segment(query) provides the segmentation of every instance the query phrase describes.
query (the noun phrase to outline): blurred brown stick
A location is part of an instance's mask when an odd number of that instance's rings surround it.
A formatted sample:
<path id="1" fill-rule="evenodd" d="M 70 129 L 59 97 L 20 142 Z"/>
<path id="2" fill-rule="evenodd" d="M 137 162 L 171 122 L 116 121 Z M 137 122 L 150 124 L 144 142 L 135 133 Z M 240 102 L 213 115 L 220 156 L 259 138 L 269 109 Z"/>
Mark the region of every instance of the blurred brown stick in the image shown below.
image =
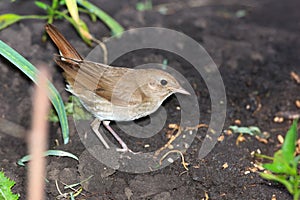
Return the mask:
<path id="1" fill-rule="evenodd" d="M 32 129 L 28 136 L 28 143 L 29 153 L 31 156 L 31 161 L 29 162 L 28 177 L 28 184 L 27 199 L 34 200 L 40 200 L 44 199 L 44 191 L 45 179 L 44 181 L 45 173 L 45 159 L 43 155 L 47 148 L 47 138 L 48 126 L 47 119 L 49 108 L 49 102 L 47 94 L 47 72 L 45 69 L 41 69 L 39 74 L 38 81 L 38 85 L 35 90 L 33 102 L 33 108 Z"/>

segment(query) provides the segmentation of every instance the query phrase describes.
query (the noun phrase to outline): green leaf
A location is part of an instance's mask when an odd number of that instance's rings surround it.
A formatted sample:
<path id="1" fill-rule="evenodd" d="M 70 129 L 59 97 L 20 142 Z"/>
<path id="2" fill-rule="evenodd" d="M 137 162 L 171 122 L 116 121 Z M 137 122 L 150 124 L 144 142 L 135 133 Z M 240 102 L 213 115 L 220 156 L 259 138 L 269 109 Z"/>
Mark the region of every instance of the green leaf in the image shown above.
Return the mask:
<path id="1" fill-rule="evenodd" d="M 297 175 L 297 168 L 298 162 L 300 158 L 299 157 L 294 157 L 295 150 L 296 146 L 297 132 L 297 121 L 295 120 L 285 136 L 285 139 L 281 149 L 277 151 L 274 155 L 273 163 L 264 164 L 263 167 L 269 170 L 274 173 L 286 174 L 289 175 L 293 176 Z"/>
<path id="2" fill-rule="evenodd" d="M 280 176 L 271 174 L 264 173 L 260 173 L 260 176 L 265 179 L 269 180 L 276 181 L 284 185 L 291 194 L 294 194 L 294 191 L 292 183 L 291 183 L 287 180 L 286 179 L 284 176 Z"/>
<path id="3" fill-rule="evenodd" d="M 84 21 L 81 20 L 79 16 L 78 9 L 77 5 L 76 0 L 65 0 L 66 2 L 67 7 L 72 19 L 71 21 L 70 19 L 67 21 L 70 21 L 80 35 L 83 40 L 89 45 L 91 45 L 92 36 L 91 35 L 89 32 L 88 28 Z M 65 17 L 67 18 L 66 15 Z"/>
<path id="4" fill-rule="evenodd" d="M 144 2 L 138 2 L 136 5 L 136 10 L 141 11 L 151 10 L 152 8 L 152 2 L 151 0 L 147 0 Z"/>
<path id="5" fill-rule="evenodd" d="M 51 8 L 49 5 L 44 3 L 40 1 L 35 1 L 35 5 L 40 8 L 47 11 L 48 10 Z"/>
<path id="6" fill-rule="evenodd" d="M 78 98 L 72 95 L 70 96 L 69 97 L 69 101 L 65 103 L 65 109 L 67 116 L 72 116 L 74 120 L 90 120 L 92 119 L 92 115 L 90 113 L 86 112 L 79 100 Z M 50 112 L 48 117 L 50 122 L 57 122 L 60 120 L 53 109 L 50 109 Z"/>
<path id="7" fill-rule="evenodd" d="M 113 35 L 120 36 L 121 34 L 124 30 L 124 28 L 116 21 L 105 12 L 99 8 L 88 1 L 86 0 L 77 0 L 77 3 L 81 5 L 81 6 L 85 8 L 90 12 L 94 14 L 102 21 L 111 29 Z"/>
<path id="8" fill-rule="evenodd" d="M 3 172 L 0 171 L 0 200 L 18 200 L 19 198 L 19 194 L 13 194 L 11 190 L 11 189 L 15 184 L 15 182 L 6 177 Z"/>
<path id="9" fill-rule="evenodd" d="M 47 19 L 47 16 L 31 15 L 27 15 L 23 16 L 15 14 L 9 13 L 7 14 L 0 15 L 0 30 L 1 30 L 7 27 L 12 24 L 24 19 Z"/>
<path id="10" fill-rule="evenodd" d="M 294 120 L 292 125 L 288 131 L 285 137 L 284 142 L 281 149 L 282 149 L 283 154 L 286 161 L 293 161 L 294 159 L 294 155 L 296 147 L 297 133 L 297 120 Z"/>
<path id="11" fill-rule="evenodd" d="M 58 8 L 59 4 L 59 0 L 52 0 L 52 7 L 51 5 L 52 9 L 56 10 Z"/>
<path id="12" fill-rule="evenodd" d="M 60 0 L 59 3 L 59 5 L 66 5 L 66 4 L 65 0 Z"/>
<path id="13" fill-rule="evenodd" d="M 77 120 L 88 120 L 92 119 L 92 115 L 84 109 L 78 98 L 74 96 L 70 96 L 70 101 L 72 101 L 68 104 L 72 105 L 72 112 L 69 113 L 72 114 L 74 119 Z"/>
<path id="14" fill-rule="evenodd" d="M 10 13 L 6 14 L 0 15 L 0 30 L 1 30 L 9 26 L 10 25 L 19 21 L 22 19 L 23 19 L 22 16 L 15 14 Z"/>
<path id="15" fill-rule="evenodd" d="M 262 166 L 275 174 L 260 173 L 261 177 L 266 179 L 275 181 L 279 182 L 285 186 L 288 190 L 294 197 L 294 200 L 298 200 L 300 193 L 299 189 L 300 177 L 298 174 L 298 163 L 300 159 L 300 156 L 294 157 L 296 145 L 297 135 L 297 120 L 294 120 L 292 125 L 286 134 L 284 142 L 281 149 L 277 151 L 274 155 L 273 163 L 265 164 Z"/>
<path id="16" fill-rule="evenodd" d="M 28 61 L 13 49 L 0 40 L 0 54 L 8 60 L 18 68 L 25 74 L 35 83 L 37 83 L 37 76 L 38 70 Z M 54 86 L 49 82 L 48 81 L 48 85 L 49 93 L 50 91 L 49 97 L 55 109 L 58 114 L 60 120 L 62 131 L 63 136 L 64 144 L 67 144 L 69 140 L 69 130 L 67 118 L 65 111 L 63 102 L 60 95 Z"/>
<path id="17" fill-rule="evenodd" d="M 65 0 L 67 8 L 72 18 L 73 18 L 77 25 L 78 24 L 80 23 L 79 12 L 78 14 L 78 9 L 77 5 L 76 0 Z"/>
<path id="18" fill-rule="evenodd" d="M 55 122 L 53 123 L 59 122 L 59 120 L 58 116 L 57 116 L 55 111 L 51 108 L 48 116 L 48 120 L 51 122 Z"/>
<path id="19" fill-rule="evenodd" d="M 90 34 L 87 26 L 81 19 L 78 25 L 75 21 L 75 20 L 67 15 L 61 13 L 62 16 L 72 24 L 81 37 L 84 41 L 85 42 L 89 45 L 91 45 L 91 41 L 93 37 Z"/>
<path id="20" fill-rule="evenodd" d="M 295 168 L 289 164 L 291 163 L 285 159 L 284 155 L 282 150 L 278 150 L 274 155 L 274 159 L 272 163 L 263 164 L 263 167 L 268 170 L 269 170 L 274 173 L 285 174 L 289 175 L 293 175 L 296 173 L 297 173 Z"/>
<path id="21" fill-rule="evenodd" d="M 90 19 L 91 17 L 92 22 L 96 22 L 97 20 L 97 16 L 95 14 L 91 13 L 89 13 Z"/>
<path id="22" fill-rule="evenodd" d="M 44 153 L 44 156 L 52 156 L 67 157 L 72 158 L 78 161 L 78 157 L 71 153 L 60 150 L 49 150 Z M 27 155 L 23 157 L 19 160 L 18 160 L 17 164 L 21 166 L 25 166 L 25 162 L 27 162 L 31 160 L 31 156 L 29 155 Z"/>
<path id="23" fill-rule="evenodd" d="M 234 133 L 238 133 L 247 134 L 254 136 L 256 135 L 260 136 L 261 135 L 261 131 L 258 127 L 252 126 L 246 127 L 230 126 L 229 125 L 229 129 L 231 129 Z"/>

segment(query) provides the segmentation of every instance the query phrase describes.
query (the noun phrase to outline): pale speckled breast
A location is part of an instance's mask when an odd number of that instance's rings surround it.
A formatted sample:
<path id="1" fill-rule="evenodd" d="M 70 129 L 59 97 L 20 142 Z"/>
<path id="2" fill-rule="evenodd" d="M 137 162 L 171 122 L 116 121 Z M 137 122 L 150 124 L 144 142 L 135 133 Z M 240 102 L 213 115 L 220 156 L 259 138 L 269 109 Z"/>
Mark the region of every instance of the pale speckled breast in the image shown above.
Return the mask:
<path id="1" fill-rule="evenodd" d="M 139 118 L 144 117 L 154 112 L 159 108 L 160 104 L 159 102 L 155 103 L 151 103 L 147 102 L 140 104 L 137 106 L 132 106 L 124 107 L 112 105 L 111 103 L 106 100 L 94 102 L 94 106 L 88 106 L 82 99 L 81 102 L 86 109 L 96 117 L 102 120 L 117 121 L 131 121 Z"/>
<path id="2" fill-rule="evenodd" d="M 87 90 L 83 91 L 78 91 L 75 93 L 72 89 L 68 88 L 69 91 L 80 99 L 81 104 L 85 107 L 85 109 L 95 116 L 101 120 L 118 121 L 131 121 L 148 115 L 154 112 L 158 109 L 162 102 L 155 102 L 151 101 L 151 102 L 147 101 L 135 106 L 126 106 L 128 107 L 114 105 L 109 101 L 99 96 L 92 92 Z"/>

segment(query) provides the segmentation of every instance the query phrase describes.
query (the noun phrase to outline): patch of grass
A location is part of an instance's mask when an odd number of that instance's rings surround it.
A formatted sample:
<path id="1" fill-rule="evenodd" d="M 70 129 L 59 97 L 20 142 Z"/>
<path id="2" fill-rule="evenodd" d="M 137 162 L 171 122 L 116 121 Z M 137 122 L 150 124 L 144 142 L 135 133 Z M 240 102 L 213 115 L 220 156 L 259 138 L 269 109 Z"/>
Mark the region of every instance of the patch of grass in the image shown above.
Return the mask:
<path id="1" fill-rule="evenodd" d="M 6 44 L 0 40 L 0 55 L 1 55 L 9 61 L 16 67 L 19 69 L 29 78 L 35 83 L 37 83 L 37 77 L 39 72 L 35 66 L 34 66 L 27 60 L 17 52 Z M 65 111 L 64 104 L 61 97 L 59 93 L 53 85 L 53 84 L 48 81 L 48 87 L 49 93 L 50 91 L 49 97 L 58 115 L 59 120 L 61 125 L 64 143 L 65 144 L 67 144 L 69 140 L 69 129 L 66 112 Z"/>
<path id="2" fill-rule="evenodd" d="M 93 4 L 86 0 L 52 0 L 51 5 L 39 0 L 35 1 L 35 5 L 45 11 L 45 15 L 20 15 L 12 13 L 8 13 L 0 15 L 0 30 L 1 30 L 21 20 L 30 19 L 36 19 L 47 20 L 47 23 L 53 23 L 54 20 L 59 20 L 64 19 L 71 23 L 85 42 L 90 45 L 93 39 L 93 37 L 89 32 L 88 28 L 85 22 L 80 18 L 79 13 L 84 13 L 90 16 L 91 20 L 95 22 L 97 18 L 107 25 L 111 30 L 113 35 L 120 35 L 124 30 L 122 26 L 105 12 Z"/>
<path id="3" fill-rule="evenodd" d="M 281 148 L 275 153 L 273 157 L 269 157 L 264 155 L 259 155 L 260 157 L 265 158 L 272 160 L 272 163 L 266 163 L 262 166 L 269 171 L 268 172 L 260 173 L 261 177 L 265 179 L 275 181 L 283 184 L 292 195 L 294 200 L 298 200 L 300 196 L 300 191 L 299 186 L 300 180 L 300 176 L 298 172 L 298 165 L 300 157 L 295 155 L 297 136 L 297 124 L 298 120 L 294 120 L 292 125 L 286 134 L 284 142 Z"/>
<path id="4" fill-rule="evenodd" d="M 72 116 L 74 120 L 88 120 L 92 119 L 92 116 L 87 112 L 84 109 L 81 105 L 81 104 L 78 98 L 72 95 L 68 97 L 70 98 L 69 99 L 68 102 L 65 103 L 65 111 L 67 116 Z M 51 109 L 48 117 L 49 119 L 49 121 L 54 122 L 54 123 L 59 122 L 59 118 L 56 113 L 55 110 Z"/>
<path id="5" fill-rule="evenodd" d="M 9 179 L 9 178 L 5 176 L 4 172 L 0 171 L 0 199 L 3 200 L 18 200 L 20 195 L 18 194 L 13 194 L 11 190 L 11 189 L 15 184 L 15 182 L 14 181 Z"/>

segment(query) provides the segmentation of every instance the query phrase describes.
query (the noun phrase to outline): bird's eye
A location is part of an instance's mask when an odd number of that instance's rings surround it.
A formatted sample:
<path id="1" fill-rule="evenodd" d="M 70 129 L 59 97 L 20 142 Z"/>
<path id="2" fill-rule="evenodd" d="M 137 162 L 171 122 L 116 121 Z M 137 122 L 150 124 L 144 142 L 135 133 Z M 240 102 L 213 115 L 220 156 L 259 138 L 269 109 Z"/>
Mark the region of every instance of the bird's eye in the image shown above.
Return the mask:
<path id="1" fill-rule="evenodd" d="M 168 84 L 168 82 L 164 79 L 163 78 L 160 82 L 162 86 L 164 86 Z"/>

